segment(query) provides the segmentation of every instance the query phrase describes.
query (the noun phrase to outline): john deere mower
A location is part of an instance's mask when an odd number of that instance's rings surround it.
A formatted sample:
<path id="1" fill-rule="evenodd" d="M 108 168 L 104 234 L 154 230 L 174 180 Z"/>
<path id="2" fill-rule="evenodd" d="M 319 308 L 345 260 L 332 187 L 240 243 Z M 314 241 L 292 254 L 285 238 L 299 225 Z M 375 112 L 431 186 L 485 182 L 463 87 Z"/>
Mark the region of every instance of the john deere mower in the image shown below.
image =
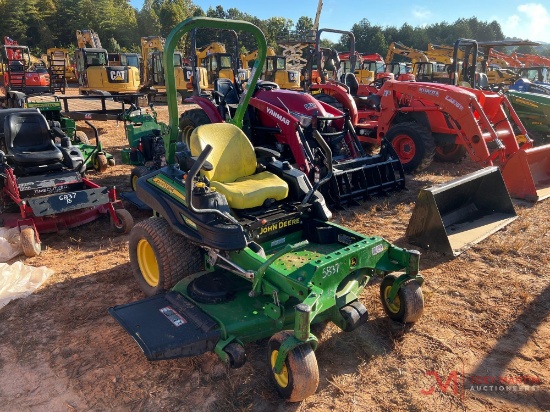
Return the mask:
<path id="1" fill-rule="evenodd" d="M 117 200 L 115 188 L 101 187 L 84 177 L 85 165 L 83 156 L 78 147 L 72 145 L 67 135 L 57 128 L 51 129 L 45 117 L 36 109 L 17 109 L 0 110 L 0 122 L 3 126 L 0 135 L 0 177 L 2 224 L 7 227 L 19 227 L 21 231 L 21 242 L 25 255 L 32 256 L 39 255 L 41 248 L 39 233 L 53 232 L 70 228 L 92 221 L 102 214 L 109 214 L 114 230 L 119 233 L 127 233 L 133 225 L 132 216 L 123 207 L 121 201 Z M 59 144 L 53 143 L 57 137 L 61 140 Z"/>
<path id="2" fill-rule="evenodd" d="M 150 361 L 195 356 L 212 350 L 230 367 L 240 367 L 246 362 L 246 343 L 268 338 L 267 361 L 273 383 L 282 397 L 290 401 L 299 401 L 314 393 L 320 379 L 314 351 L 318 340 L 311 332 L 311 324 L 329 320 L 345 331 L 351 331 L 367 321 L 367 308 L 358 300 L 364 287 L 374 275 L 382 278 L 380 293 L 385 311 L 391 319 L 404 323 L 417 321 L 423 312 L 422 278 L 419 272 L 419 252 L 394 246 L 380 237 L 363 235 L 330 222 L 331 215 L 318 188 L 331 177 L 332 167 L 323 167 L 325 173 L 312 185 L 305 172 L 277 158 L 278 153 L 264 148 L 254 148 L 239 126 L 251 97 L 266 57 L 266 41 L 261 31 L 250 23 L 193 16 L 176 26 L 168 37 L 163 56 L 172 56 L 176 45 L 183 35 L 196 27 L 225 28 L 250 32 L 258 42 L 259 56 L 252 70 L 250 86 L 230 122 L 197 126 L 189 136 L 190 154 L 176 165 L 174 158 L 178 134 L 177 96 L 172 59 L 165 59 L 170 123 L 169 138 L 165 139 L 167 165 L 137 179 L 137 195 L 158 214 L 138 224 L 131 231 L 129 244 L 131 265 L 137 282 L 148 298 L 111 308 L 110 313 L 134 339 Z M 333 154 L 317 130 L 313 135 L 324 154 L 327 165 L 331 164 Z"/>

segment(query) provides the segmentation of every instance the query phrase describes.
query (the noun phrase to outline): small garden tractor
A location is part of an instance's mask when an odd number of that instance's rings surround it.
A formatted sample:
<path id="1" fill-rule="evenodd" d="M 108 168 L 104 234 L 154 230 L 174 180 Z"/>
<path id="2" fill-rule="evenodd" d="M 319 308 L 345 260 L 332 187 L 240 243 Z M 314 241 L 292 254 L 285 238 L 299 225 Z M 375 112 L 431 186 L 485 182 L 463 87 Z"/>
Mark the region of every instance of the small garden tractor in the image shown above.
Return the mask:
<path id="1" fill-rule="evenodd" d="M 325 174 L 312 184 L 304 172 L 277 158 L 278 153 L 266 148 L 254 148 L 240 127 L 248 101 L 252 95 L 267 53 L 264 34 L 250 22 L 194 17 L 177 25 L 167 38 L 164 55 L 171 57 L 180 38 L 195 27 L 236 29 L 251 33 L 258 43 L 259 55 L 252 70 L 249 87 L 231 122 L 207 124 L 196 128 L 189 134 L 190 154 L 176 165 L 175 149 L 178 141 L 178 112 L 173 63 L 165 59 L 169 112 L 169 138 L 164 140 L 168 165 L 137 179 L 137 196 L 157 212 L 157 216 L 141 222 L 131 230 L 129 246 L 131 266 L 140 287 L 149 298 L 111 308 L 110 313 L 138 343 L 149 361 L 194 356 L 213 350 L 230 367 L 241 367 L 246 359 L 245 344 L 269 337 L 267 357 L 271 378 L 281 396 L 288 401 L 300 401 L 315 392 L 319 381 L 319 372 L 314 352 L 318 340 L 311 332 L 311 324 L 329 320 L 345 331 L 351 331 L 367 321 L 368 313 L 359 298 L 366 283 L 374 276 L 382 277 L 380 292 L 384 309 L 391 319 L 405 323 L 416 322 L 423 312 L 422 278 L 419 272 L 419 252 L 394 246 L 380 237 L 363 235 L 330 222 L 331 215 L 318 188 L 331 177 L 332 167 L 323 167 Z M 331 150 L 316 129 L 313 134 L 329 166 L 332 160 Z"/>
<path id="2" fill-rule="evenodd" d="M 41 247 L 39 233 L 55 232 L 84 224 L 94 220 L 102 214 L 109 214 L 114 230 L 119 233 L 127 233 L 133 225 L 133 219 L 129 212 L 124 209 L 121 201 L 117 199 L 116 190 L 99 186 L 83 176 L 85 169 L 84 158 L 78 147 L 71 144 L 69 138 L 58 128 L 51 129 L 45 117 L 36 109 L 7 109 L 0 111 L 0 122 L 3 126 L 0 135 L 0 177 L 2 224 L 7 227 L 19 227 L 21 231 L 21 242 L 25 255 L 34 256 L 40 253 Z M 59 144 L 53 143 L 57 137 L 61 140 Z"/>

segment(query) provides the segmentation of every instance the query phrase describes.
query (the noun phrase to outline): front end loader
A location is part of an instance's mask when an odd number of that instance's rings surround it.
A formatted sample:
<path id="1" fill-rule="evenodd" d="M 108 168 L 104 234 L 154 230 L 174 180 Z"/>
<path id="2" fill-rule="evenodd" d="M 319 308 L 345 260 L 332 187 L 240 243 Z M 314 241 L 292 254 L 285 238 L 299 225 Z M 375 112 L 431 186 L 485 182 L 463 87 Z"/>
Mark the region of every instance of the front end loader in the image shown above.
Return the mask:
<path id="1" fill-rule="evenodd" d="M 267 44 L 262 32 L 250 22 L 192 17 L 177 25 L 167 38 L 164 56 L 171 56 L 181 36 L 197 27 L 231 29 L 251 32 L 258 44 L 259 56 L 252 70 L 248 89 L 230 122 L 201 125 L 189 134 L 189 156 L 175 164 L 179 119 L 172 62 L 166 61 L 170 134 L 165 140 L 167 166 L 137 179 L 137 195 L 158 214 L 135 226 L 130 235 L 130 260 L 134 275 L 147 298 L 111 308 L 109 312 L 134 339 L 150 361 L 194 356 L 213 351 L 230 367 L 237 368 L 246 363 L 246 344 L 268 338 L 266 362 L 272 382 L 283 399 L 297 403 L 316 392 L 319 379 L 319 371 L 314 351 L 317 347 L 317 338 L 311 332 L 311 325 L 329 320 L 345 331 L 352 331 L 367 321 L 368 311 L 358 298 L 372 276 L 381 276 L 380 298 L 390 319 L 405 323 L 417 322 L 423 312 L 422 278 L 419 272 L 419 252 L 395 247 L 380 237 L 363 235 L 330 222 L 331 215 L 318 189 L 333 171 L 328 166 L 318 182 L 312 184 L 303 171 L 277 159 L 275 153 L 265 148 L 254 148 L 240 127 L 265 60 Z M 324 139 L 314 133 L 329 166 L 333 156 Z"/>

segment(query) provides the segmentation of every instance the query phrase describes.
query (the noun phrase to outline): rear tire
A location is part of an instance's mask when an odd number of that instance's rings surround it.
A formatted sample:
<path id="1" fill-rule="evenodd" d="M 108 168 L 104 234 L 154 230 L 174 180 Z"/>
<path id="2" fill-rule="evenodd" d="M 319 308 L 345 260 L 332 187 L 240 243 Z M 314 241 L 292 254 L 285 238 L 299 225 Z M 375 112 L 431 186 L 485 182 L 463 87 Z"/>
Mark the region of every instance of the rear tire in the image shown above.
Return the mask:
<path id="1" fill-rule="evenodd" d="M 37 242 L 36 239 L 35 230 L 31 227 L 27 227 L 22 229 L 20 233 L 20 243 L 24 254 L 28 257 L 34 257 L 39 255 L 41 251 L 41 243 Z"/>
<path id="2" fill-rule="evenodd" d="M 130 233 L 129 244 L 130 261 L 134 275 L 140 288 L 146 296 L 152 296 L 172 288 L 176 283 L 185 277 L 202 270 L 204 262 L 200 248 L 182 236 L 175 233 L 164 218 L 152 217 L 137 224 Z"/>
<path id="3" fill-rule="evenodd" d="M 191 133 L 198 126 L 211 123 L 211 121 L 207 114 L 201 109 L 192 109 L 184 112 L 180 117 L 179 123 L 179 127 L 181 134 L 181 142 L 185 143 L 189 147 Z"/>
<path id="4" fill-rule="evenodd" d="M 95 158 L 93 162 L 93 166 L 96 171 L 100 173 L 102 173 L 106 171 L 108 166 L 108 162 L 106 157 L 105 154 L 98 154 Z"/>
<path id="5" fill-rule="evenodd" d="M 88 136 L 82 131 L 76 131 L 75 133 L 75 137 L 77 141 L 78 139 L 78 143 L 88 145 L 90 144 Z"/>
<path id="6" fill-rule="evenodd" d="M 426 168 L 432 163 L 435 152 L 435 144 L 431 131 L 420 124 L 415 122 L 405 122 L 396 124 L 391 127 L 386 135 L 386 139 L 391 143 L 397 154 L 403 166 L 404 171 L 408 173 L 415 171 L 420 171 Z"/>
<path id="7" fill-rule="evenodd" d="M 132 168 L 130 179 L 130 184 L 132 191 L 136 191 L 137 185 L 137 180 L 141 177 L 149 173 L 150 172 L 149 168 L 148 168 L 144 166 L 138 166 L 133 169 Z"/>

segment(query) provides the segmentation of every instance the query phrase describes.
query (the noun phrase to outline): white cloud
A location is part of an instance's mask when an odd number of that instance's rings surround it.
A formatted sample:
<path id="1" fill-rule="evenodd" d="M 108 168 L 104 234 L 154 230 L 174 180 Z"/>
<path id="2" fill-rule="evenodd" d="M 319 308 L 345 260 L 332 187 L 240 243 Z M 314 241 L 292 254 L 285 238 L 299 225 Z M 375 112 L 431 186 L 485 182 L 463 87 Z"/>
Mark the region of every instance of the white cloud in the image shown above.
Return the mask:
<path id="1" fill-rule="evenodd" d="M 412 10 L 412 14 L 414 18 L 419 19 L 428 19 L 432 16 L 432 12 L 428 9 L 423 7 L 418 6 L 414 6 Z"/>
<path id="2" fill-rule="evenodd" d="M 550 14 L 543 4 L 539 3 L 527 3 L 517 6 L 517 13 L 507 17 L 502 28 L 504 35 L 537 41 L 550 42 Z"/>

